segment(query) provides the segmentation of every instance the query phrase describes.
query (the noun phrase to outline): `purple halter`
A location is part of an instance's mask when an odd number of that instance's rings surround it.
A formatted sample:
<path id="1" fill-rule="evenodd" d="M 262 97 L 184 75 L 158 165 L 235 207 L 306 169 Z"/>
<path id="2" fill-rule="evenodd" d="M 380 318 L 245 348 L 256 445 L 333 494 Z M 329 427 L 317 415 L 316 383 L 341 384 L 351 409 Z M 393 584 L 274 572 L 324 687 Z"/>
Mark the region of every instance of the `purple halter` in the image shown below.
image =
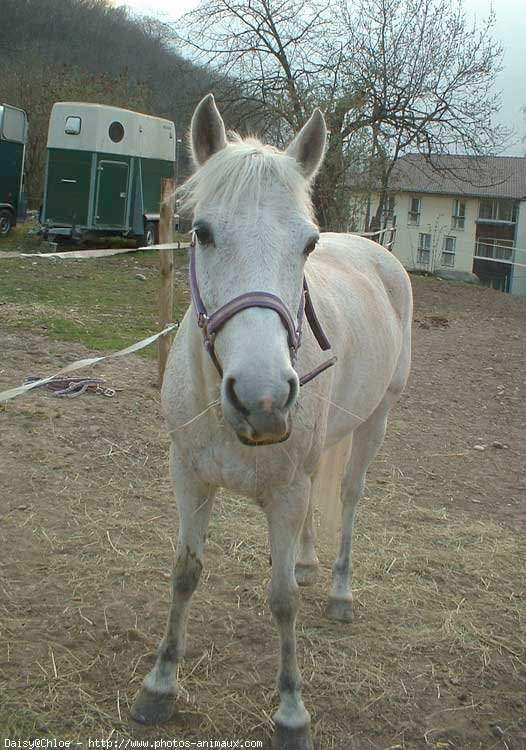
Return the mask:
<path id="1" fill-rule="evenodd" d="M 288 342 L 292 364 L 294 365 L 301 342 L 303 319 L 305 315 L 312 331 L 323 351 L 330 349 L 331 345 L 321 327 L 314 310 L 305 276 L 303 280 L 303 290 L 297 315 L 297 322 L 295 323 L 287 307 L 279 297 L 271 293 L 255 291 L 243 294 L 233 299 L 209 315 L 202 300 L 197 279 L 195 264 L 195 235 L 190 248 L 189 269 L 189 279 L 193 305 L 197 315 L 197 322 L 203 333 L 204 344 L 221 378 L 223 371 L 214 349 L 215 335 L 224 324 L 242 310 L 254 307 L 271 309 L 277 312 L 287 332 Z M 302 386 L 336 363 L 338 357 L 334 356 L 300 378 L 300 386 Z"/>

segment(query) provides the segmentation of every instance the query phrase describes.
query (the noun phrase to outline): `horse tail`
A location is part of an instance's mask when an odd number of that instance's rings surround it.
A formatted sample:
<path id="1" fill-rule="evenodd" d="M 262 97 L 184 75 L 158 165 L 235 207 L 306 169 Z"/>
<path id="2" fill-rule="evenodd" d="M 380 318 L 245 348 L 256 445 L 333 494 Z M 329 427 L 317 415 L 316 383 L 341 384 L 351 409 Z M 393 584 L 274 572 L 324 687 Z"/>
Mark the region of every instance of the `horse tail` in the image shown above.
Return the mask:
<path id="1" fill-rule="evenodd" d="M 350 457 L 352 446 L 352 433 L 334 445 L 329 448 L 323 453 L 313 478 L 312 491 L 312 496 L 313 507 L 318 509 L 321 530 L 327 534 L 330 538 L 334 539 L 341 526 L 341 485 L 346 466 Z"/>

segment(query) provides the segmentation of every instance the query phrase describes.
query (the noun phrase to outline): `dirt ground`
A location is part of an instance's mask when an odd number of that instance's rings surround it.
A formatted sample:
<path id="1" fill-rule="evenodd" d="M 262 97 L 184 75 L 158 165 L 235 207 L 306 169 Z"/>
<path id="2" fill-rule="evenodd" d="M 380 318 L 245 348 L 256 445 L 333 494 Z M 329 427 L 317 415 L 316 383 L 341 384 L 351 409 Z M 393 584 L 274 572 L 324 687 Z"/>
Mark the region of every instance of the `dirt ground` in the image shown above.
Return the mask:
<path id="1" fill-rule="evenodd" d="M 357 615 L 351 625 L 332 623 L 322 617 L 335 544 L 320 538 L 321 580 L 303 591 L 298 630 L 305 702 L 311 714 L 317 750 L 526 749 L 526 631 L 524 534 L 526 527 L 526 300 L 487 290 L 415 276 L 414 364 L 408 389 L 391 417 L 385 447 L 372 467 L 356 533 L 354 583 Z M 220 496 L 212 523 L 205 572 L 190 617 L 187 658 L 181 671 L 179 711 L 164 728 L 146 729 L 129 720 L 129 705 L 152 659 L 165 622 L 178 522 L 166 469 L 167 440 L 162 428 L 154 362 L 132 356 L 92 372 L 121 390 L 114 399 L 92 394 L 63 401 L 42 390 L 9 403 L 0 413 L 0 734 L 7 738 L 110 739 L 261 739 L 268 748 L 276 696 L 277 638 L 265 600 L 269 573 L 266 535 L 261 513 L 239 497 Z M 48 373 L 87 352 L 83 347 L 18 332 L 7 325 L 0 329 L 0 389 L 19 383 L 26 373 Z"/>

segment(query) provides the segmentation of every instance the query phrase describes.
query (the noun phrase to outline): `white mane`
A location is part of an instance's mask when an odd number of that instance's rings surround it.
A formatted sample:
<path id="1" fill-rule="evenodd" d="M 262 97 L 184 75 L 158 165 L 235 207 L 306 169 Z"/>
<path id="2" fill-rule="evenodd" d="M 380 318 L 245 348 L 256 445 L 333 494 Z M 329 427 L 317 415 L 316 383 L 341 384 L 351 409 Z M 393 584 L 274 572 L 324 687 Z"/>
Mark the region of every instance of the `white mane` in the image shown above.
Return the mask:
<path id="1" fill-rule="evenodd" d="M 216 153 L 185 182 L 179 190 L 182 197 L 182 210 L 193 211 L 198 204 L 219 203 L 224 214 L 231 215 L 236 213 L 241 204 L 258 206 L 261 196 L 268 193 L 276 183 L 283 187 L 302 212 L 313 218 L 309 184 L 302 174 L 300 166 L 294 158 L 254 138 L 243 139 L 234 133 L 227 146 Z"/>

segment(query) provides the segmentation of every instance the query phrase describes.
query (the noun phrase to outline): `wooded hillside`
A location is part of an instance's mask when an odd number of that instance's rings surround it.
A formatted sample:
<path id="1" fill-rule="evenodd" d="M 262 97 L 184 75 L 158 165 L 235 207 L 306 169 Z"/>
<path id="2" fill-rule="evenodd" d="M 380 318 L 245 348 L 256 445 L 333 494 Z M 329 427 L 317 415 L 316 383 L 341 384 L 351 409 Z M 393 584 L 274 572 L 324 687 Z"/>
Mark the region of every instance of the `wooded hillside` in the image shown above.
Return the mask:
<path id="1" fill-rule="evenodd" d="M 120 106 L 167 118 L 175 122 L 178 138 L 184 137 L 193 108 L 201 96 L 218 86 L 211 73 L 183 59 L 170 43 L 170 29 L 156 19 L 133 17 L 124 7 L 114 7 L 105 0 L 2 0 L 2 22 L 0 26 L 0 100 L 27 110 L 30 124 L 30 139 L 27 155 L 27 183 L 31 205 L 38 206 L 41 198 L 49 115 L 54 101 L 77 100 Z M 182 149 L 182 161 L 180 173 L 184 174 L 186 149 Z"/>

